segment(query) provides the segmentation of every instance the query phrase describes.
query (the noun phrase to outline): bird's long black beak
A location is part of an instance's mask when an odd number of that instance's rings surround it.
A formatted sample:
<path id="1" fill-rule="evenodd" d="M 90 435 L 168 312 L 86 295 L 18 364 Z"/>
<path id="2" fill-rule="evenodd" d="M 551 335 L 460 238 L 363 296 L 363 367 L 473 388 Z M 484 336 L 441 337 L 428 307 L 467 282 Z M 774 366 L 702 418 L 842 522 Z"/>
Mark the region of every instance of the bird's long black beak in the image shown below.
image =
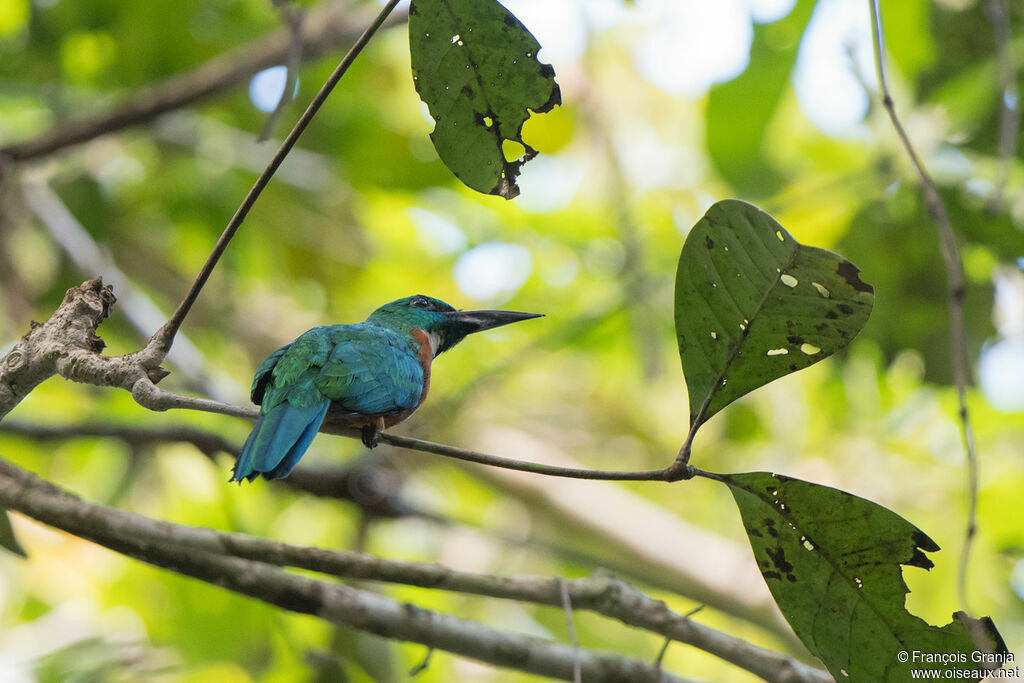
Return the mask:
<path id="1" fill-rule="evenodd" d="M 533 318 L 544 317 L 543 314 L 539 314 L 498 310 L 473 310 L 471 311 L 454 311 L 447 314 L 448 319 L 460 325 L 460 331 L 465 335 L 490 329 Z"/>

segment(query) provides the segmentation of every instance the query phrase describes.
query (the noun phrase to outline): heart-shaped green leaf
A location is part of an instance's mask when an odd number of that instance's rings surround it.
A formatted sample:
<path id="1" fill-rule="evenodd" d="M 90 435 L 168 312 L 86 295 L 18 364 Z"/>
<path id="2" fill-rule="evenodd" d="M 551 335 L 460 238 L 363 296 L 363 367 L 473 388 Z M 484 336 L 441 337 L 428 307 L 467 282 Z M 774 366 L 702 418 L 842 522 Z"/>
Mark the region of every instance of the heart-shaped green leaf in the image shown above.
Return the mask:
<path id="1" fill-rule="evenodd" d="M 520 193 L 515 181 L 521 165 L 538 153 L 521 139 L 522 126 L 531 112 L 544 113 L 561 103 L 560 90 L 554 79 L 554 70 L 536 58 L 540 45 L 516 17 L 495 0 L 412 0 L 409 11 L 409 28 L 412 71 L 416 90 L 428 106 L 435 123 L 431 138 L 442 161 L 464 184 L 478 191 L 511 199 Z M 524 148 L 518 159 L 508 161 L 504 146 L 506 141 L 518 143 Z"/>
<path id="2" fill-rule="evenodd" d="M 948 625 L 935 627 L 905 610 L 906 587 L 901 564 L 929 569 L 934 564 L 922 553 L 940 550 L 928 536 L 893 511 L 843 491 L 779 475 L 757 472 L 721 476 L 733 493 L 761 573 L 784 616 L 807 647 L 820 658 L 837 681 L 876 683 L 887 681 L 898 683 L 911 680 L 911 669 L 940 671 L 939 677 L 978 680 L 978 676 L 960 678 L 964 673 L 997 666 L 1008 650 L 990 618 L 974 619 L 959 611 Z M 927 655 L 938 655 L 946 660 L 928 661 Z"/>
<path id="3" fill-rule="evenodd" d="M 766 212 L 739 200 L 724 200 L 713 205 L 689 233 L 680 256 L 676 279 L 675 319 L 678 343 L 689 394 L 691 424 L 704 421 L 737 398 L 773 380 L 816 363 L 847 345 L 865 325 L 873 304 L 873 288 L 861 280 L 857 266 L 828 250 L 801 245 Z"/>

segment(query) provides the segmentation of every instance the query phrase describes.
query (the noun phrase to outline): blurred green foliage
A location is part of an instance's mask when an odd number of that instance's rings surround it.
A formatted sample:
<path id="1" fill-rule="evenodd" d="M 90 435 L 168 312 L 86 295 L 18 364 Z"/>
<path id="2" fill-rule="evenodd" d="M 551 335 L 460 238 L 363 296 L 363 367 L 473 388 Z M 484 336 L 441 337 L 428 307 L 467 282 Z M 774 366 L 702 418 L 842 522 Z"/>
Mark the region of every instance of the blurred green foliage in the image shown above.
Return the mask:
<path id="1" fill-rule="evenodd" d="M 358 321 L 383 302 L 421 291 L 465 308 L 496 306 L 547 313 L 541 324 L 480 335 L 437 360 L 430 398 L 402 433 L 527 459 L 567 457 L 594 468 L 648 469 L 671 463 L 685 436 L 688 408 L 673 332 L 673 280 L 683 236 L 716 198 L 754 199 L 802 243 L 833 249 L 856 263 L 876 289 L 875 315 L 849 350 L 743 397 L 707 423 L 694 443 L 693 464 L 717 471 L 774 471 L 850 491 L 896 511 L 943 546 L 930 573 L 907 568 L 908 608 L 931 623 L 946 623 L 955 609 L 955 557 L 964 538 L 965 477 L 949 377 L 945 282 L 936 234 L 884 112 L 873 105 L 859 126 L 833 137 L 816 128 L 799 104 L 788 73 L 813 3 L 797 2 L 792 16 L 754 28 L 750 65 L 734 79 L 697 94 L 668 93 L 641 77 L 634 55 L 652 22 L 650 5 L 612 2 L 602 20 L 575 3 L 551 3 L 551 15 L 577 18 L 561 32 L 583 41 L 551 56 L 566 104 L 527 123 L 523 138 L 542 153 L 524 168 L 516 201 L 481 196 L 463 187 L 438 160 L 412 80 L 405 27 L 387 30 L 359 57 L 250 215 L 182 328 L 203 354 L 194 370 L 225 397 L 243 404 L 252 372 L 266 354 L 315 324 Z M 0 434 L 0 454 L 93 500 L 174 521 L 495 573 L 586 574 L 609 565 L 682 612 L 704 601 L 673 592 L 674 560 L 654 561 L 649 553 L 683 550 L 650 523 L 650 514 L 691 522 L 746 550 L 742 525 L 726 490 L 697 481 L 667 485 L 590 483 L 582 500 L 540 495 L 532 485 L 426 455 L 378 449 L 373 459 L 406 499 L 455 522 L 446 526 L 419 519 L 363 520 L 358 507 L 267 485 L 227 486 L 228 458 L 209 459 L 187 443 L 132 447 L 112 438 L 43 442 Z M 423 647 L 376 641 L 153 569 L 15 516 L 14 528 L 30 559 L 0 556 L 0 660 L 30 680 L 328 681 L 401 680 L 424 656 Z M 127 279 L 114 281 L 116 294 L 135 286 L 167 313 L 173 309 L 274 147 L 254 142 L 266 119 L 242 87 L 144 126 L 108 135 L 31 165 L 6 165 L 0 185 L 0 344 L 4 348 L 55 308 L 67 288 L 99 273 L 82 271 L 22 198 L 21 182 L 43 178 Z M 154 0 L 145 3 L 6 0 L 0 3 L 0 145 L 30 138 L 77 115 L 116 106 L 140 87 L 183 72 L 280 26 L 270 0 Z M 990 213 L 1000 107 L 992 31 L 979 1 L 934 2 L 883 2 L 896 103 L 923 159 L 935 173 L 968 256 L 968 340 L 973 352 L 1004 331 L 993 316 L 993 277 L 1022 255 L 1024 167 L 1014 158 L 1005 205 Z M 1024 529 L 1018 520 L 1024 416 L 997 412 L 974 387 L 969 399 L 982 457 L 981 530 L 972 565 L 971 613 L 992 615 L 1012 652 L 1024 645 L 1024 581 Z M 213 414 L 149 414 L 121 392 L 48 380 L 9 418 L 42 423 L 187 424 L 242 441 L 249 425 Z M 420 605 L 519 631 L 567 639 L 562 611 L 388 585 L 377 589 Z M 582 613 L 575 623 L 583 645 L 653 660 L 661 640 Z M 751 681 L 752 677 L 681 645 L 670 647 L 665 669 L 715 681 Z M 532 680 L 436 652 L 422 681 Z M 278 125 L 282 135 L 334 67 L 335 54 L 302 68 L 298 96 Z M 787 645 L 760 626 L 708 608 L 700 621 L 774 649 Z M 311 464 L 344 466 L 365 457 L 358 441 L 320 438 L 307 457 Z M 101 330 L 112 354 L 134 351 L 145 338 L 118 309 Z M 618 518 L 607 503 L 614 493 L 646 504 L 644 516 Z M 1015 54 L 1024 54 L 1024 10 L 1011 2 Z M 545 35 L 525 13 L 517 14 L 545 46 Z M 618 547 L 631 536 L 658 548 Z M 187 388 L 180 367 L 166 387 Z M 481 244 L 507 259 L 481 259 Z"/>

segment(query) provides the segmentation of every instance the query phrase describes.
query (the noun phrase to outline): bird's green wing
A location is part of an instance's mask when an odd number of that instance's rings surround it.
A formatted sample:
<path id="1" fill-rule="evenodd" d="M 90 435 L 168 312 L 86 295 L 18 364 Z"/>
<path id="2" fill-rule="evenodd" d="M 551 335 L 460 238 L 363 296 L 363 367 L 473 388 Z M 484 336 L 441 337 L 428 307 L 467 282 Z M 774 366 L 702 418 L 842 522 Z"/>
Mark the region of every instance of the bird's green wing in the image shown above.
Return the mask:
<path id="1" fill-rule="evenodd" d="M 252 400 L 261 405 L 261 415 L 248 439 L 236 464 L 232 480 L 251 479 L 261 475 L 269 479 L 287 476 L 313 440 L 328 410 L 333 407 L 358 415 L 372 415 L 410 410 L 416 407 L 422 394 L 424 373 L 416 350 L 408 338 L 394 331 L 374 325 L 357 324 L 319 327 L 306 332 L 289 345 L 274 352 L 257 370 L 252 389 Z"/>
<path id="2" fill-rule="evenodd" d="M 261 414 L 244 446 L 234 469 L 232 481 L 240 481 L 262 475 L 269 479 L 284 477 L 290 472 L 313 440 L 330 405 L 330 401 L 317 390 L 314 381 L 319 368 L 327 359 L 330 349 L 330 343 L 323 328 L 314 328 L 267 358 L 257 371 L 252 388 L 252 401 L 261 405 Z"/>
<path id="3" fill-rule="evenodd" d="M 275 351 L 263 361 L 256 371 L 251 388 L 251 399 L 254 404 L 259 405 L 262 403 L 266 390 L 271 379 L 271 372 L 285 352 L 291 347 L 291 342 Z"/>
<path id="4" fill-rule="evenodd" d="M 405 411 L 416 407 L 422 394 L 424 375 L 417 353 L 407 337 L 391 330 L 373 325 L 343 325 L 332 338 L 333 344 L 329 357 L 319 371 L 314 381 L 321 393 L 333 401 L 334 408 L 365 415 Z"/>

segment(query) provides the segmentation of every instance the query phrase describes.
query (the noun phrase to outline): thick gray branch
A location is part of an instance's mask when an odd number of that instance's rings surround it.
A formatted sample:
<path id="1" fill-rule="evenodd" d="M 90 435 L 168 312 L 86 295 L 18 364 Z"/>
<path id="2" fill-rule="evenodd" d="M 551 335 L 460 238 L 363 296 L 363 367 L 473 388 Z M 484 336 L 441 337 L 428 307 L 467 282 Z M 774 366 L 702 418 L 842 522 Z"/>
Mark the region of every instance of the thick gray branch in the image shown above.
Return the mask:
<path id="1" fill-rule="evenodd" d="M 100 277 L 68 290 L 59 308 L 46 322 L 41 324 L 33 322 L 30 330 L 0 362 L 0 420 L 40 383 L 54 374 L 74 373 L 93 358 L 104 359 L 96 367 L 97 371 L 92 378 L 95 384 L 110 385 L 111 376 L 99 366 L 115 361 L 98 355 L 106 344 L 94 334 L 100 322 L 109 315 L 110 308 L 115 300 L 110 286 L 104 286 Z"/>
<path id="2" fill-rule="evenodd" d="M 189 556 L 197 552 L 242 558 L 263 564 L 298 568 L 348 579 L 383 581 L 558 607 L 564 604 L 560 585 L 563 580 L 573 608 L 593 611 L 628 624 L 704 650 L 771 681 L 823 683 L 832 679 L 825 673 L 784 655 L 769 651 L 690 620 L 610 575 L 571 580 L 545 577 L 504 577 L 455 571 L 436 564 L 390 561 L 359 553 L 289 545 L 247 535 L 174 524 L 84 502 L 22 470 L 0 460 L 0 503 L 51 525 L 105 545 L 133 543 L 146 552 L 156 547 Z M 572 680 L 572 660 L 570 656 L 567 679 Z M 111 546 L 125 553 L 125 545 Z M 144 560 L 151 559 L 128 552 Z"/>
<path id="3" fill-rule="evenodd" d="M 67 291 L 57 311 L 43 324 L 32 322 L 30 331 L 0 360 L 0 421 L 41 382 L 56 374 L 69 380 L 99 386 L 117 387 L 131 391 L 137 402 L 152 410 L 165 410 L 176 405 L 176 401 L 167 397 L 176 395 L 158 389 L 154 384 L 168 374 L 158 364 L 162 357 L 156 358 L 146 350 L 117 357 L 104 356 L 100 353 L 106 344 L 95 334 L 98 326 L 109 314 L 115 299 L 110 285 L 103 285 L 102 278 L 97 277 Z M 209 404 L 219 407 L 213 412 L 223 412 L 240 417 L 249 417 L 252 411 L 241 409 L 225 409 L 223 404 L 205 399 L 189 399 L 195 408 L 202 410 Z"/>
<path id="4" fill-rule="evenodd" d="M 423 609 L 340 584 L 330 584 L 282 572 L 265 563 L 225 555 L 242 536 L 172 524 L 86 502 L 6 462 L 0 461 L 0 506 L 18 511 L 42 522 L 130 556 L 296 612 L 310 614 L 344 625 L 394 639 L 415 642 L 505 667 L 570 681 L 577 661 L 585 681 L 616 683 L 620 681 L 686 683 L 686 679 L 666 674 L 647 663 L 608 653 L 591 651 L 495 629 L 482 624 Z M 279 545 L 253 538 L 253 542 Z"/>

